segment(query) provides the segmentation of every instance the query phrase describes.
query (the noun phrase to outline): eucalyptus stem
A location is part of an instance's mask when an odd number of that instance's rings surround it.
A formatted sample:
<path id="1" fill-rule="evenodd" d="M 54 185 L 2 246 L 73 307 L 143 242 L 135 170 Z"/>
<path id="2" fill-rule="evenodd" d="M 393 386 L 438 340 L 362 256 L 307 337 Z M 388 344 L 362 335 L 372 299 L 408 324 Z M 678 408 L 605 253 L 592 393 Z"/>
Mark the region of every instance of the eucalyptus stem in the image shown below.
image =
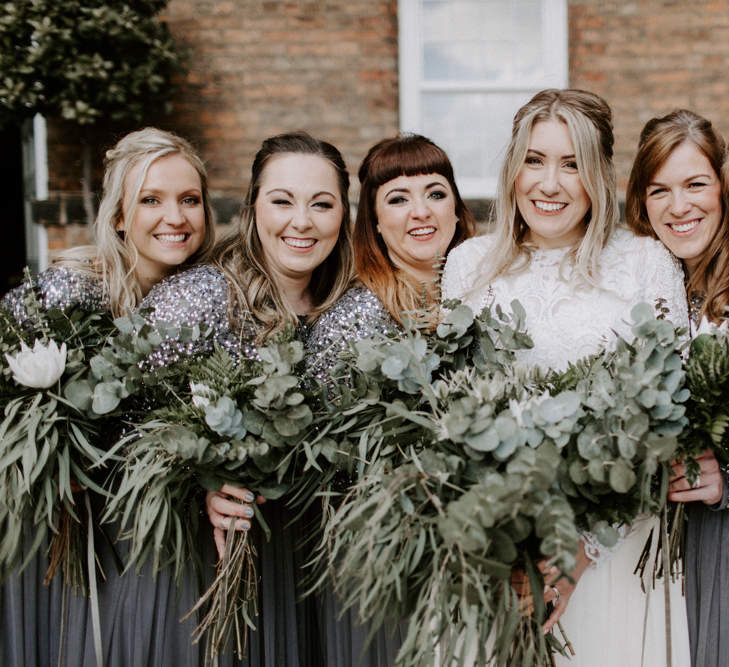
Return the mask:
<path id="1" fill-rule="evenodd" d="M 237 657 L 242 660 L 246 655 L 248 643 L 248 629 L 255 629 L 254 621 L 258 614 L 256 573 L 255 568 L 255 549 L 249 540 L 247 531 L 228 530 L 226 540 L 225 551 L 219 563 L 215 580 L 185 618 L 189 617 L 207 604 L 207 611 L 191 636 L 193 643 L 198 643 L 202 637 L 206 635 L 205 648 L 205 667 L 213 667 L 217 661 L 217 656 L 233 636 Z"/>

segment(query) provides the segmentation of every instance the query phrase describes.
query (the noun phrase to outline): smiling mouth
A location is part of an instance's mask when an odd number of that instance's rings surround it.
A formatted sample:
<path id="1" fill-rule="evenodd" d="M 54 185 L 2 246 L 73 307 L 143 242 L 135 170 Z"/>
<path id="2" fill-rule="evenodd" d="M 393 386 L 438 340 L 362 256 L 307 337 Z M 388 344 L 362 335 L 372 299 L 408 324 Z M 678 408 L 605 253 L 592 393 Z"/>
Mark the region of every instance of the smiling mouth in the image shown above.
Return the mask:
<path id="1" fill-rule="evenodd" d="M 538 200 L 533 200 L 534 207 L 541 212 L 548 213 L 556 213 L 564 209 L 567 205 L 567 203 L 559 202 L 548 201 Z"/>
<path id="2" fill-rule="evenodd" d="M 700 219 L 695 219 L 690 221 L 675 223 L 668 223 L 669 228 L 676 233 L 682 234 L 683 233 L 687 233 L 693 230 L 700 223 Z"/>
<path id="3" fill-rule="evenodd" d="M 176 233 L 174 234 L 158 234 L 154 235 L 157 240 L 163 243 L 181 243 L 186 241 L 190 237 L 190 233 Z"/>
<path id="4" fill-rule="evenodd" d="M 316 239 L 307 238 L 282 237 L 283 242 L 289 247 L 299 249 L 307 249 L 312 247 L 316 244 Z"/>
<path id="5" fill-rule="evenodd" d="M 407 232 L 409 235 L 416 238 L 421 237 L 431 236 L 436 232 L 436 228 L 432 226 L 426 226 L 413 229 Z"/>

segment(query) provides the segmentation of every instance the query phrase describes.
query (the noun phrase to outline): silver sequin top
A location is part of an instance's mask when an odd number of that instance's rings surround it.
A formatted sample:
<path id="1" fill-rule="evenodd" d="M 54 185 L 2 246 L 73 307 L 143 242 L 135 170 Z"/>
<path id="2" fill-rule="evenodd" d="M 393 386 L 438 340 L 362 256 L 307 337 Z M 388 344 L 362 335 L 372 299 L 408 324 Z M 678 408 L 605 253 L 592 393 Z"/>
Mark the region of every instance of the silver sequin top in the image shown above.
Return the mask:
<path id="1" fill-rule="evenodd" d="M 317 320 L 312 329 L 306 345 L 306 372 L 329 386 L 342 379 L 338 368 L 341 354 L 355 342 L 377 334 L 386 334 L 397 330 L 398 326 L 376 295 L 366 288 L 361 286 L 351 288 L 326 312 Z"/>
<path id="2" fill-rule="evenodd" d="M 98 277 L 89 273 L 65 266 L 53 266 L 42 273 L 35 279 L 35 283 L 38 288 L 41 305 L 46 311 L 55 308 L 63 310 L 72 306 L 79 306 L 90 311 L 109 308 L 108 300 L 103 292 L 102 284 Z M 25 300 L 31 288 L 27 281 L 10 291 L 2 298 L 2 306 L 8 310 L 21 325 L 28 320 L 28 314 L 26 309 Z"/>
<path id="3" fill-rule="evenodd" d="M 152 367 L 159 367 L 173 363 L 182 357 L 211 350 L 214 343 L 218 343 L 234 356 L 243 355 L 250 358 L 257 356 L 257 350 L 253 342 L 256 333 L 253 324 L 244 331 L 232 331 L 228 315 L 229 294 L 227 281 L 221 271 L 211 266 L 204 265 L 192 268 L 167 278 L 154 286 L 139 306 L 151 324 L 161 323 L 175 327 L 191 327 L 198 326 L 203 330 L 210 328 L 212 335 L 197 341 L 186 342 L 170 337 L 150 356 L 149 362 Z"/>

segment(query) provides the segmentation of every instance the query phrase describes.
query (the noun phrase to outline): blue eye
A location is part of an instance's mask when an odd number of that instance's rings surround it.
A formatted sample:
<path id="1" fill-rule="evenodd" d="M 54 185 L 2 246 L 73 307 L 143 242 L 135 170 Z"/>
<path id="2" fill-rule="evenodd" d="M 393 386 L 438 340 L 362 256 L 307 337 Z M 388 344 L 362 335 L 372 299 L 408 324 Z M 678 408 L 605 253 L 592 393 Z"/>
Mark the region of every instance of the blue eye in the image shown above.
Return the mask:
<path id="1" fill-rule="evenodd" d="M 525 160 L 525 164 L 537 166 L 542 164 L 542 162 L 541 158 L 534 156 L 527 156 Z"/>
<path id="2" fill-rule="evenodd" d="M 445 191 L 441 190 L 433 190 L 428 196 L 432 199 L 438 200 L 442 200 L 447 198 L 447 194 Z"/>
<path id="3" fill-rule="evenodd" d="M 201 199 L 199 197 L 195 196 L 188 196 L 188 197 L 183 198 L 182 203 L 189 206 L 196 206 L 200 204 L 201 203 Z"/>
<path id="4" fill-rule="evenodd" d="M 159 201 L 156 197 L 150 196 L 144 196 L 140 201 L 141 204 L 148 205 L 155 205 L 155 204 L 159 203 Z"/>

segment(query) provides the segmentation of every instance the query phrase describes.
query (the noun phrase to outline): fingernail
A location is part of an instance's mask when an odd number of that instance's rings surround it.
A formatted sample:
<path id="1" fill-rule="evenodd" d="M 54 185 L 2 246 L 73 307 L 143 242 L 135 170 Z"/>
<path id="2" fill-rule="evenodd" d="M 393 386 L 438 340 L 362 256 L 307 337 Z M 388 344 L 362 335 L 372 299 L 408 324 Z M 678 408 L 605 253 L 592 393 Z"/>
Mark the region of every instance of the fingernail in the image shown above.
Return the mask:
<path id="1" fill-rule="evenodd" d="M 252 507 L 245 507 L 243 511 L 243 515 L 251 519 L 254 515 L 254 511 Z"/>
<path id="2" fill-rule="evenodd" d="M 246 491 L 244 495 L 244 501 L 249 503 L 254 502 L 255 498 L 254 494 L 249 491 Z"/>
<path id="3" fill-rule="evenodd" d="M 238 528 L 241 530 L 249 530 L 251 526 L 250 522 L 246 520 L 239 520 L 238 524 Z"/>

